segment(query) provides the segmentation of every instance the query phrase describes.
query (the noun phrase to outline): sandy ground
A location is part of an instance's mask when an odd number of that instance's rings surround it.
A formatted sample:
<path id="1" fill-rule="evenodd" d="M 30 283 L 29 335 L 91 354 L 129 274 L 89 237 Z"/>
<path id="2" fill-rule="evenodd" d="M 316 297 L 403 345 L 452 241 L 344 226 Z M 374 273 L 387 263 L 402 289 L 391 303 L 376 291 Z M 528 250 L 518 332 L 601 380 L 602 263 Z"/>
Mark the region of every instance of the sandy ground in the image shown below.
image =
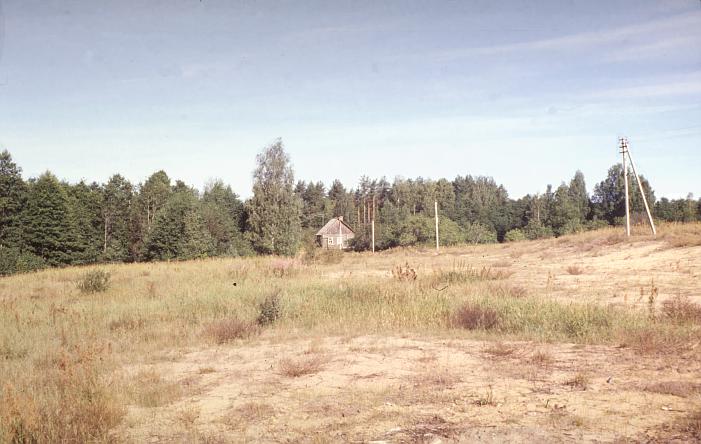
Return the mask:
<path id="1" fill-rule="evenodd" d="M 130 375 L 152 370 L 184 390 L 175 402 L 152 408 L 131 406 L 124 422 L 114 434 L 131 442 L 424 442 L 428 443 L 477 442 L 688 442 L 688 436 L 676 439 L 674 432 L 663 432 L 667 426 L 697 410 L 701 402 L 701 364 L 697 356 L 640 356 L 625 348 L 563 344 L 499 343 L 437 337 L 378 337 L 374 336 L 305 338 L 302 331 L 296 340 L 264 335 L 249 342 L 196 350 L 166 351 L 145 364 L 122 369 Z M 547 241 L 444 249 L 439 256 L 429 249 L 398 251 L 374 256 L 370 268 L 367 255 L 347 255 L 341 272 L 337 266 L 325 272 L 329 278 L 355 278 L 366 275 L 391 277 L 392 267 L 408 262 L 420 275 L 452 267 L 489 267 L 509 273 L 508 284 L 528 292 L 567 301 L 592 301 L 604 304 L 645 305 L 652 294 L 657 302 L 682 294 L 701 304 L 701 247 L 670 248 L 662 241 L 602 243 L 601 239 L 555 239 Z M 292 375 L 294 369 L 306 368 L 308 374 Z"/>
<path id="2" fill-rule="evenodd" d="M 486 267 L 512 274 L 508 278 L 509 284 L 519 286 L 529 293 L 546 296 L 561 300 L 596 302 L 606 304 L 645 305 L 650 295 L 654 293 L 657 303 L 678 295 L 687 296 L 697 303 L 701 303 L 701 247 L 670 248 L 663 240 L 657 240 L 626 242 L 609 245 L 592 242 L 577 242 L 577 237 L 531 242 L 520 242 L 509 244 L 446 248 L 437 256 L 433 250 L 419 250 L 407 249 L 403 256 L 395 251 L 383 258 L 373 260 L 371 268 L 363 259 L 351 260 L 346 272 L 330 272 L 329 276 L 341 279 L 348 276 L 366 275 L 391 277 L 392 268 L 399 265 L 398 260 L 404 260 L 421 274 L 428 274 L 439 268 L 444 269 L 452 267 Z"/>
<path id="3" fill-rule="evenodd" d="M 626 349 L 605 346 L 539 345 L 528 343 L 493 343 L 468 340 L 362 336 L 350 338 L 324 338 L 278 342 L 262 339 L 252 343 L 210 348 L 171 356 L 156 364 L 125 369 L 128 373 L 150 369 L 186 387 L 186 394 L 176 402 L 157 408 L 133 408 L 116 434 L 134 442 L 435 442 L 610 442 L 627 437 L 636 443 L 654 437 L 659 426 L 690 413 L 701 400 L 699 363 L 682 357 L 643 358 Z M 655 384 L 662 382 L 689 388 L 675 395 L 656 393 Z M 290 364 L 310 367 L 309 374 L 294 377 L 285 371 Z"/>

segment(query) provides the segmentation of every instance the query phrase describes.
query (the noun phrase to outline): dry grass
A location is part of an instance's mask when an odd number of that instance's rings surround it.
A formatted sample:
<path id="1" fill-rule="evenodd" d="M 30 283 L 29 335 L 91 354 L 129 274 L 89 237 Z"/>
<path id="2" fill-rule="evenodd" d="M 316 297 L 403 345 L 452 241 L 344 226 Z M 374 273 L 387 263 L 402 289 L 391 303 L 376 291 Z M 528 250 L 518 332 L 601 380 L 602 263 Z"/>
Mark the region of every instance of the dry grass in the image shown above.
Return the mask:
<path id="1" fill-rule="evenodd" d="M 236 407 L 229 411 L 223 418 L 223 422 L 228 425 L 237 428 L 241 428 L 254 423 L 265 420 L 275 414 L 275 409 L 269 404 L 262 402 L 252 401 L 254 402 L 247 402 Z"/>
<path id="2" fill-rule="evenodd" d="M 648 392 L 675 396 L 685 398 L 687 398 L 701 393 L 701 383 L 697 382 L 681 381 L 663 381 L 645 386 L 644 390 Z"/>
<path id="3" fill-rule="evenodd" d="M 240 339 L 247 339 L 253 336 L 260 334 L 261 329 L 257 324 L 249 321 L 243 321 L 237 318 L 230 318 L 213 322 L 207 325 L 204 330 L 204 334 L 209 337 L 217 343 L 222 344 Z"/>
<path id="4" fill-rule="evenodd" d="M 445 368 L 427 368 L 411 377 L 410 380 L 416 388 L 446 388 L 451 387 L 462 381 L 461 377 Z"/>
<path id="5" fill-rule="evenodd" d="M 590 384 L 590 378 L 587 374 L 579 372 L 571 378 L 565 381 L 563 385 L 568 386 L 574 389 L 583 390 L 587 390 Z"/>
<path id="6" fill-rule="evenodd" d="M 475 405 L 480 406 L 497 406 L 497 402 L 491 385 L 484 389 L 482 395 L 481 393 L 474 402 Z"/>
<path id="7" fill-rule="evenodd" d="M 663 239 L 670 248 L 677 248 L 701 246 L 701 222 L 695 223 L 667 223 L 662 225 L 659 229 L 660 234 L 659 238 Z"/>
<path id="8" fill-rule="evenodd" d="M 502 342 L 495 342 L 485 347 L 483 351 L 489 355 L 500 358 L 503 358 L 511 356 L 516 352 L 516 347 L 512 345 L 506 344 Z"/>
<path id="9" fill-rule="evenodd" d="M 297 358 L 283 358 L 278 365 L 279 373 L 284 376 L 295 378 L 316 373 L 322 370 L 323 366 L 327 361 L 323 356 L 317 355 L 312 356 L 305 356 Z"/>
<path id="10" fill-rule="evenodd" d="M 571 265 L 566 268 L 567 273 L 571 275 L 580 275 L 584 273 L 584 269 L 582 267 L 575 265 Z"/>
<path id="11" fill-rule="evenodd" d="M 498 260 L 500 261 L 493 262 L 491 266 L 494 268 L 507 268 L 512 266 L 512 262 L 507 260 Z"/>
<path id="12" fill-rule="evenodd" d="M 671 299 L 662 302 L 661 310 L 664 315 L 675 322 L 686 323 L 684 322 L 701 324 L 701 305 L 691 302 L 687 296 L 676 296 Z"/>
<path id="13" fill-rule="evenodd" d="M 501 358 L 522 355 L 500 342 L 516 340 L 541 342 L 622 345 L 646 355 L 682 356 L 698 362 L 699 307 L 691 298 L 662 295 L 680 288 L 681 295 L 698 293 L 696 250 L 684 251 L 685 262 L 676 265 L 662 264 L 666 274 L 655 275 L 654 314 L 610 299 L 610 275 L 602 275 L 602 267 L 585 262 L 599 254 L 618 253 L 641 240 L 653 256 L 663 244 L 696 245 L 701 223 L 684 226 L 660 226 L 660 240 L 656 244 L 648 235 L 638 234 L 629 241 L 615 228 L 555 239 L 510 244 L 507 251 L 500 245 L 444 248 L 439 256 L 427 251 L 406 249 L 375 254 L 345 253 L 340 264 L 265 257 L 216 259 L 167 263 L 121 264 L 44 270 L 36 273 L 0 278 L 0 373 L 4 385 L 0 392 L 0 442 L 96 442 L 117 439 L 110 434 L 127 410 L 164 408 L 179 400 L 191 388 L 159 371 L 158 363 L 171 363 L 190 351 L 210 347 L 211 342 L 228 345 L 216 349 L 232 350 L 246 341 L 284 341 L 291 337 L 316 338 L 398 334 L 480 339 L 495 342 L 483 348 L 486 355 Z M 324 348 L 311 344 L 307 350 L 297 350 L 299 358 L 280 360 L 277 371 L 289 377 L 313 374 L 327 367 Z M 576 261 L 588 270 L 578 286 L 561 289 L 572 299 L 550 297 L 559 284 L 555 276 L 546 288 L 545 271 Z M 82 294 L 75 283 L 90 270 L 102 270 L 111 276 L 109 288 L 98 297 Z M 393 266 L 409 261 L 417 277 L 409 281 L 390 278 Z M 549 366 L 555 359 L 542 352 L 527 358 L 534 366 Z M 205 375 L 214 369 L 202 361 L 191 369 L 191 376 L 211 380 Z M 647 276 L 627 285 L 627 281 L 612 282 L 632 294 L 647 281 Z M 590 302 L 586 297 L 605 286 L 606 303 Z M 449 375 L 441 375 L 428 384 L 449 386 Z M 263 329 L 252 321 L 269 312 Z M 269 295 L 279 295 L 277 303 L 264 304 Z M 557 254 L 541 261 L 538 256 L 555 250 Z M 506 253 L 514 262 L 507 268 Z M 583 259 L 562 255 L 581 254 Z"/>
<path id="14" fill-rule="evenodd" d="M 555 362 L 554 356 L 550 352 L 543 350 L 537 350 L 528 358 L 528 362 L 531 364 L 542 367 L 547 367 L 551 365 Z"/>
<path id="15" fill-rule="evenodd" d="M 156 370 L 150 369 L 138 373 L 130 378 L 131 382 L 125 389 L 124 393 L 130 402 L 139 406 L 150 408 L 157 407 L 172 403 L 182 397 L 185 392 L 183 387 L 180 383 L 165 380 Z"/>
<path id="16" fill-rule="evenodd" d="M 499 314 L 495 309 L 487 308 L 471 303 L 467 303 L 458 309 L 452 316 L 451 322 L 454 327 L 462 328 L 470 330 L 475 330 L 479 329 L 488 330 L 496 328 L 499 323 Z"/>

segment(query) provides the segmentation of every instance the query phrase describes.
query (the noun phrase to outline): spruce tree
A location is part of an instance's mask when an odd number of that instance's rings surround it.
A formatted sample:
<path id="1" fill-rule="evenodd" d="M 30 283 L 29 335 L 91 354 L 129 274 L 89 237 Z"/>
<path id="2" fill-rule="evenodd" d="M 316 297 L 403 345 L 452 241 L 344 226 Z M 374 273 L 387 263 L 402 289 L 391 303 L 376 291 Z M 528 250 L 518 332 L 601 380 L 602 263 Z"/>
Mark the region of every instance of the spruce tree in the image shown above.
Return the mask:
<path id="1" fill-rule="evenodd" d="M 101 213 L 102 201 L 102 190 L 96 182 L 89 185 L 82 181 L 74 185 L 62 183 L 68 197 L 70 216 L 70 222 L 74 229 L 75 250 L 71 262 L 75 264 L 92 263 L 97 262 L 101 256 L 101 247 L 103 224 Z"/>
<path id="2" fill-rule="evenodd" d="M 289 157 L 285 152 L 281 140 L 278 140 L 264 149 L 257 157 L 257 167 L 254 173 L 253 195 L 247 204 L 249 230 L 248 235 L 255 249 L 261 253 L 270 254 L 293 255 L 297 250 L 301 235 L 301 201 L 294 191 L 294 175 L 290 162 Z"/>
<path id="3" fill-rule="evenodd" d="M 133 188 L 130 182 L 120 175 L 115 173 L 103 188 L 102 206 L 101 211 L 103 221 L 102 246 L 102 254 L 105 261 L 126 261 L 129 257 L 129 229 L 130 215 L 133 196 Z"/>
<path id="4" fill-rule="evenodd" d="M 44 259 L 49 266 L 69 264 L 78 250 L 75 235 L 75 228 L 71 223 L 71 217 L 68 198 L 65 190 L 56 178 L 50 172 L 46 172 L 37 179 L 29 188 L 26 204 L 22 215 L 23 225 L 23 240 L 29 252 Z"/>

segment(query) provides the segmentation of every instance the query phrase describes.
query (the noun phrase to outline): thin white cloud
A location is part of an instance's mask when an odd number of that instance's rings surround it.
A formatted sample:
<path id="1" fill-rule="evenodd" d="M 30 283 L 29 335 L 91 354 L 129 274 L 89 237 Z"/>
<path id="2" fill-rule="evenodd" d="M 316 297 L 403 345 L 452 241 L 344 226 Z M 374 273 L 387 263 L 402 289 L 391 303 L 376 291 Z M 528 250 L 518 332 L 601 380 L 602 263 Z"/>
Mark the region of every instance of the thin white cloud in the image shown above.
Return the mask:
<path id="1" fill-rule="evenodd" d="M 671 31 L 675 32 L 681 29 L 701 29 L 701 11 L 690 13 L 682 14 L 667 18 L 610 29 L 584 32 L 544 39 L 500 45 L 458 49 L 435 52 L 431 57 L 437 61 L 449 61 L 474 56 L 492 56 L 518 52 L 547 51 L 567 51 L 625 42 L 635 38 L 644 38 L 649 39 L 658 34 Z M 681 41 L 669 43 L 671 44 L 682 42 Z"/>
<path id="2" fill-rule="evenodd" d="M 615 62 L 626 62 L 642 60 L 654 58 L 658 59 L 662 57 L 677 56 L 694 59 L 701 63 L 701 51 L 698 50 L 701 43 L 701 23 L 695 32 L 695 34 L 665 37 L 653 42 L 617 49 L 609 52 L 604 58 L 606 61 Z M 682 52 L 681 49 L 688 49 L 692 52 Z"/>

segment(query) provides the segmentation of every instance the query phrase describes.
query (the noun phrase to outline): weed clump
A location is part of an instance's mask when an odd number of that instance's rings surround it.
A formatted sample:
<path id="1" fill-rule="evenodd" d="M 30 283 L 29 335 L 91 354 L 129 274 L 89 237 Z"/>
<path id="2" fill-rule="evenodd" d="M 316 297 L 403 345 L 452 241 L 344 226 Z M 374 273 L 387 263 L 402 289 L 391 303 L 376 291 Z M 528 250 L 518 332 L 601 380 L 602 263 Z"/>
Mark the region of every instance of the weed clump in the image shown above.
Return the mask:
<path id="1" fill-rule="evenodd" d="M 256 323 L 240 320 L 236 318 L 230 318 L 217 321 L 210 324 L 205 328 L 205 334 L 213 339 L 216 343 L 221 344 L 233 341 L 237 339 L 244 339 L 260 334 L 260 328 Z"/>
<path id="2" fill-rule="evenodd" d="M 279 364 L 279 369 L 281 374 L 288 377 L 298 377 L 319 372 L 322 368 L 325 361 L 323 357 L 316 355 L 308 358 L 294 359 L 286 358 L 281 360 Z"/>
<path id="3" fill-rule="evenodd" d="M 500 320 L 499 313 L 494 309 L 471 303 L 467 303 L 461 307 L 453 314 L 452 321 L 453 326 L 470 330 L 478 330 L 476 329 L 489 330 L 494 329 L 498 327 Z"/>
<path id="4" fill-rule="evenodd" d="M 90 270 L 83 274 L 76 284 L 81 293 L 89 294 L 92 293 L 104 292 L 110 287 L 110 273 L 103 270 Z"/>
<path id="5" fill-rule="evenodd" d="M 264 326 L 272 324 L 281 317 L 281 308 L 279 295 L 275 293 L 267 296 L 259 305 L 259 315 L 257 319 L 257 324 L 260 326 Z"/>
<path id="6" fill-rule="evenodd" d="M 414 281 L 417 279 L 417 275 L 416 270 L 412 267 L 411 267 L 407 261 L 404 267 L 400 265 L 392 269 L 392 276 L 396 279 L 400 281 Z"/>

